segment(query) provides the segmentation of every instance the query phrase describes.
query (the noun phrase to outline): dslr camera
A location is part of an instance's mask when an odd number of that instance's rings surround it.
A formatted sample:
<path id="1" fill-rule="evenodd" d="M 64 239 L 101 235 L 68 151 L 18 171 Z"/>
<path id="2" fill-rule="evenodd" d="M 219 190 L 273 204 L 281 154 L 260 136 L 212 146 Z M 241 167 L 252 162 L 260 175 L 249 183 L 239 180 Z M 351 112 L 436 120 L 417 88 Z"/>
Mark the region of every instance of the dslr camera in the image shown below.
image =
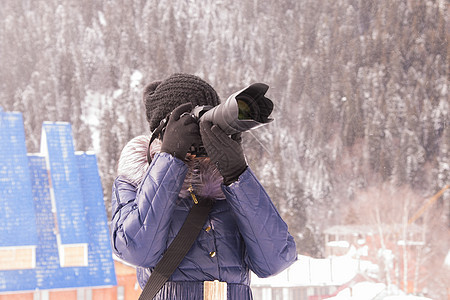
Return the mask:
<path id="1" fill-rule="evenodd" d="M 273 109 L 273 102 L 265 96 L 269 86 L 263 83 L 255 83 L 235 93 L 234 93 L 224 102 L 214 107 L 209 105 L 197 106 L 189 113 L 197 122 L 204 121 L 209 121 L 218 126 L 228 135 L 232 135 L 250 130 L 262 126 L 274 120 L 269 117 Z M 207 155 L 203 145 L 192 145 L 189 153 L 198 157 Z M 158 135 L 163 136 L 168 117 L 163 120 L 158 128 L 152 134 L 151 143 Z"/>

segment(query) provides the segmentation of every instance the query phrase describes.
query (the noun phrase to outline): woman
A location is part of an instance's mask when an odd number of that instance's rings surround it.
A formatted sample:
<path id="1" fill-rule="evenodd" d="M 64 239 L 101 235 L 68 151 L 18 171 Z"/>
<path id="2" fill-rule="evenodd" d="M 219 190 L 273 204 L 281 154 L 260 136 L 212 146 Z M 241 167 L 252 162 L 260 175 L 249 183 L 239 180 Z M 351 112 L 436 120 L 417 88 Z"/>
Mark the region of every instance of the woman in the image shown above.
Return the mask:
<path id="1" fill-rule="evenodd" d="M 252 299 L 249 270 L 261 277 L 267 277 L 278 273 L 293 263 L 297 256 L 295 242 L 266 192 L 246 163 L 240 142 L 227 135 L 218 127 L 208 122 L 197 123 L 188 112 L 197 105 L 218 105 L 220 101 L 214 89 L 200 78 L 187 74 L 174 74 L 165 80 L 152 83 L 145 89 L 144 98 L 147 118 L 151 131 L 155 130 L 163 119 L 170 114 L 164 134 L 147 148 L 149 138 L 141 136 L 131 141 L 122 151 L 118 171 L 119 175 L 113 184 L 112 203 L 113 214 L 111 227 L 113 250 L 118 257 L 136 266 L 139 284 L 144 287 L 152 271 L 180 229 L 193 204 L 193 198 L 210 199 L 214 203 L 202 231 L 178 267 L 154 299 L 203 299 L 204 286 L 214 279 L 227 284 L 227 299 Z M 198 158 L 188 153 L 192 146 L 203 143 L 209 157 Z M 147 150 L 151 161 L 147 162 Z"/>

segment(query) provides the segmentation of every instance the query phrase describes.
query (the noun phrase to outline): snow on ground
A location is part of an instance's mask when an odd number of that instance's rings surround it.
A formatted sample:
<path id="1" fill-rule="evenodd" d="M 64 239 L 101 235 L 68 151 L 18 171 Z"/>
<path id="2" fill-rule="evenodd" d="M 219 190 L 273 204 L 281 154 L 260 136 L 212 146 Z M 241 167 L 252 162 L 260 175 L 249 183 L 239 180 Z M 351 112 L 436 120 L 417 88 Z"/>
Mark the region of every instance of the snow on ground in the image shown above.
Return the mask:
<path id="1" fill-rule="evenodd" d="M 373 299 L 379 294 L 386 288 L 385 284 L 381 283 L 365 282 L 360 282 L 351 287 L 348 287 L 339 292 L 335 297 L 327 298 L 329 300 L 344 300 L 348 299 L 369 300 Z"/>
<path id="2" fill-rule="evenodd" d="M 251 283 L 252 287 L 285 287 L 314 286 L 318 287 L 323 286 L 334 286 L 338 287 L 349 283 L 358 274 L 364 273 L 368 275 L 376 273 L 379 267 L 373 264 L 373 263 L 355 258 L 359 253 L 352 245 L 349 252 L 343 256 L 334 256 L 324 259 L 316 259 L 306 256 L 299 255 L 297 261 L 290 267 L 277 275 L 267 278 L 259 278 L 254 274 L 252 274 Z M 387 296 L 378 298 L 386 292 L 386 285 L 382 283 L 364 281 L 353 284 L 343 289 L 336 296 L 326 299 L 331 300 L 370 300 L 374 299 L 393 300 L 431 300 L 430 298 L 408 295 Z"/>
<path id="3" fill-rule="evenodd" d="M 425 297 L 410 295 L 402 295 L 398 296 L 388 296 L 383 299 L 384 300 L 433 300 L 430 298 Z"/>
<path id="4" fill-rule="evenodd" d="M 294 286 L 340 286 L 352 280 L 358 273 L 365 272 L 376 272 L 379 268 L 370 262 L 353 258 L 355 250 L 351 249 L 347 255 L 331 257 L 323 259 L 317 259 L 306 256 L 299 255 L 297 261 L 290 267 L 277 275 L 267 278 L 262 279 L 253 274 L 251 282 L 253 286 L 289 287 Z"/>
<path id="5" fill-rule="evenodd" d="M 329 298 L 325 298 L 328 300 L 368 300 L 375 299 L 375 297 L 380 294 L 386 289 L 386 285 L 382 283 L 366 282 L 360 282 L 351 287 L 348 287 L 339 292 L 336 296 Z M 424 297 L 409 295 L 398 295 L 394 296 L 386 296 L 381 299 L 385 300 L 432 300 L 432 299 Z M 376 298 L 377 299 L 381 298 Z"/>

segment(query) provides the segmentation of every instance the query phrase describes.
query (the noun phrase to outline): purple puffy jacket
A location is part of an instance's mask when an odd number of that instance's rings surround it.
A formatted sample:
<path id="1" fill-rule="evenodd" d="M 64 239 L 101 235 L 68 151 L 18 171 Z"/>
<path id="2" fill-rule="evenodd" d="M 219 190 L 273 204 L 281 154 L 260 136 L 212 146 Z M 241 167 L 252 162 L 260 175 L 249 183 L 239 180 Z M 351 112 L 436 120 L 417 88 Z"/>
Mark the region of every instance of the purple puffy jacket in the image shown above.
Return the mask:
<path id="1" fill-rule="evenodd" d="M 267 277 L 278 273 L 288 267 L 297 259 L 296 246 L 294 240 L 269 197 L 251 170 L 247 168 L 237 181 L 228 186 L 221 185 L 225 199 L 217 199 L 199 236 L 189 252 L 155 299 L 203 299 L 203 281 L 220 280 L 228 283 L 228 299 L 252 299 L 249 270 L 261 277 Z M 181 227 L 193 203 L 191 197 L 183 197 L 181 191 L 188 169 L 184 162 L 166 153 L 157 153 L 152 161 L 148 170 L 141 183 L 137 186 L 120 176 L 114 181 L 112 197 L 112 220 L 111 229 L 113 252 L 120 258 L 136 266 L 139 283 L 143 288 L 153 269 Z"/>

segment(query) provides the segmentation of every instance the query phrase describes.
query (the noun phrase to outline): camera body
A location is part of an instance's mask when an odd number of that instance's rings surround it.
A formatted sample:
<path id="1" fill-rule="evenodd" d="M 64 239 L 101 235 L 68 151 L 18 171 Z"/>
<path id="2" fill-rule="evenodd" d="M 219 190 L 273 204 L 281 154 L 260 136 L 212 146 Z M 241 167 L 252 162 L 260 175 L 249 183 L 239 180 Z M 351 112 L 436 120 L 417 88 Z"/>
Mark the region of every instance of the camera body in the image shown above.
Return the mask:
<path id="1" fill-rule="evenodd" d="M 214 107 L 209 105 L 204 105 L 202 106 L 198 106 L 194 107 L 190 113 L 191 116 L 198 122 L 200 122 L 201 117 L 208 111 L 212 109 Z M 203 144 L 199 144 L 201 145 L 191 145 L 191 147 L 188 153 L 197 157 L 207 157 L 207 153 L 205 148 L 204 148 Z"/>
<path id="2" fill-rule="evenodd" d="M 199 122 L 201 118 L 205 113 L 213 108 L 213 106 L 208 105 L 205 105 L 201 106 L 197 106 L 193 108 L 190 114 L 191 114 L 191 116 Z"/>

